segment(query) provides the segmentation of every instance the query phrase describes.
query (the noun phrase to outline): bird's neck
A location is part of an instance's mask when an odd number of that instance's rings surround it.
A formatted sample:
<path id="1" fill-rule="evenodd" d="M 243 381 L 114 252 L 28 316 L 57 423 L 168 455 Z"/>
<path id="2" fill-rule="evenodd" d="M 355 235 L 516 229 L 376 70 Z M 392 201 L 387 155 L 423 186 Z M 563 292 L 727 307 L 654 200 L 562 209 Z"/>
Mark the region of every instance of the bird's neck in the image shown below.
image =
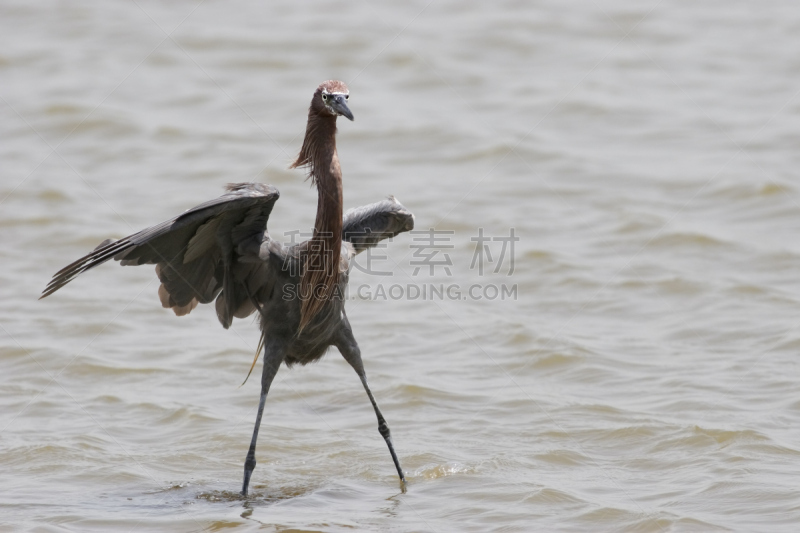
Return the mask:
<path id="1" fill-rule="evenodd" d="M 315 140 L 314 144 L 316 149 L 312 152 L 312 161 L 310 167 L 310 176 L 318 190 L 318 203 L 314 231 L 315 238 L 325 239 L 330 245 L 332 250 L 336 251 L 337 263 L 341 240 L 343 205 L 343 198 L 342 175 L 337 152 L 335 136 L 336 130 L 336 117 L 320 117 L 318 114 L 314 130 Z"/>
<path id="2" fill-rule="evenodd" d="M 314 232 L 307 252 L 304 271 L 301 282 L 301 293 L 306 295 L 302 302 L 301 311 L 301 329 L 305 327 L 331 297 L 339 280 L 339 266 L 342 238 L 343 195 L 341 170 L 336 149 L 335 135 L 336 131 L 336 117 L 323 116 L 310 112 L 304 142 L 297 160 L 291 167 L 308 166 L 309 176 L 318 189 L 318 201 Z"/>

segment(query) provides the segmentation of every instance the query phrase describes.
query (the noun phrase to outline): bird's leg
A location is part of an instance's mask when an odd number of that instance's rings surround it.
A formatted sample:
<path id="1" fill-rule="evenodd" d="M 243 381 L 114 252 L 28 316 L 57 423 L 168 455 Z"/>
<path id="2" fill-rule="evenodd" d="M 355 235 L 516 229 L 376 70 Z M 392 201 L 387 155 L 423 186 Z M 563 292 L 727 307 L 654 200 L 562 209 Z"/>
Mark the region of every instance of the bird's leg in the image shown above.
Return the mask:
<path id="1" fill-rule="evenodd" d="M 257 415 L 251 443 L 246 458 L 244 466 L 244 474 L 243 487 L 241 492 L 242 496 L 247 496 L 250 479 L 253 471 L 256 465 L 255 453 L 257 438 L 267 395 L 270 386 L 284 358 L 284 350 L 275 344 L 268 341 L 265 344 L 264 363 L 261 383 L 262 387 Z"/>
<path id="2" fill-rule="evenodd" d="M 406 481 L 396 453 L 394 449 L 389 427 L 380 410 L 368 385 L 365 372 L 363 370 L 358 374 L 369 398 L 376 414 L 378 421 L 378 428 L 388 447 L 392 458 L 397 470 L 399 477 L 404 488 L 406 484 Z"/>
<path id="3" fill-rule="evenodd" d="M 378 422 L 378 429 L 381 435 L 384 439 L 388 447 L 400 479 L 403 491 L 405 493 L 406 481 L 400 463 L 394 448 L 389 427 L 385 420 L 369 387 L 361 356 L 359 347 L 353 336 L 348 323 L 342 335 L 341 341 L 336 344 L 338 348 L 347 362 L 353 367 L 360 379 L 365 389 L 376 414 Z"/>

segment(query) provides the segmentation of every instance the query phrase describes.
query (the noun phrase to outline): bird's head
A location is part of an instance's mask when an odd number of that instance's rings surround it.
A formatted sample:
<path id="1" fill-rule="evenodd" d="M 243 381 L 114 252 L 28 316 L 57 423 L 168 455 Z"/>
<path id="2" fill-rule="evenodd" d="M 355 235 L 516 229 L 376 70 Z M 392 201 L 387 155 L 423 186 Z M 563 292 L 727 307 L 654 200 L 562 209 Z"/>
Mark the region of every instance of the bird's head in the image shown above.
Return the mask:
<path id="1" fill-rule="evenodd" d="M 317 89 L 312 100 L 312 107 L 320 114 L 331 116 L 344 116 L 353 122 L 354 117 L 347 104 L 349 97 L 349 90 L 344 82 L 334 80 L 330 80 L 322 83 Z"/>

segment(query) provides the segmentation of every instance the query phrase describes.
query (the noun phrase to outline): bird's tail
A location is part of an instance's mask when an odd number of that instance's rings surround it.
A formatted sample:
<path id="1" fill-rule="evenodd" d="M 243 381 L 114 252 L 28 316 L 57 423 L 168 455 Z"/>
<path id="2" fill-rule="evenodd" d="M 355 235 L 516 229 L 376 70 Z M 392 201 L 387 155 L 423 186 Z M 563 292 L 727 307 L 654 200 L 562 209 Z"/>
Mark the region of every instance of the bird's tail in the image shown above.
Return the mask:
<path id="1" fill-rule="evenodd" d="M 255 352 L 253 361 L 248 373 L 245 379 L 240 387 L 244 385 L 249 378 L 261 352 L 264 347 L 265 338 L 265 334 L 262 333 L 260 337 L 259 343 Z"/>
<path id="2" fill-rule="evenodd" d="M 255 352 L 253 361 L 246 377 L 240 387 L 244 385 L 249 378 L 261 352 L 265 346 L 266 333 L 262 331 L 257 348 Z M 245 283 L 243 286 L 248 297 L 252 304 L 262 317 L 266 318 L 263 310 Z"/>

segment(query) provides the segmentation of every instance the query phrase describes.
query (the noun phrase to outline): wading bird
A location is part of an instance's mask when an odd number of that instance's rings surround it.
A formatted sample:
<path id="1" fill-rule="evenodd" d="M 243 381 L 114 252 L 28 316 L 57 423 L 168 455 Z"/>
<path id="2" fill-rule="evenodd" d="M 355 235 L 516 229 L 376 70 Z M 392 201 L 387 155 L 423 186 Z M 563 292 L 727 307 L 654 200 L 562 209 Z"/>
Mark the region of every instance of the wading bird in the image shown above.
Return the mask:
<path id="1" fill-rule="evenodd" d="M 355 255 L 385 239 L 414 228 L 414 216 L 393 197 L 343 213 L 342 180 L 335 139 L 337 117 L 355 118 L 348 107 L 349 90 L 341 81 L 326 81 L 317 88 L 311 102 L 305 136 L 299 155 L 290 168 L 305 167 L 319 194 L 314 231 L 309 241 L 285 247 L 267 233 L 267 221 L 280 192 L 270 185 L 254 183 L 229 184 L 225 195 L 192 208 L 175 218 L 116 241 L 106 240 L 91 253 L 56 272 L 40 298 L 49 296 L 83 272 L 114 258 L 123 265 L 154 264 L 161 284 L 158 293 L 163 307 L 172 309 L 177 316 L 186 315 L 200 303 L 214 302 L 219 320 L 226 330 L 234 317 L 245 318 L 258 310 L 262 334 L 258 348 L 264 350 L 260 400 L 253 435 L 245 461 L 242 495 L 247 496 L 250 479 L 256 464 L 255 449 L 267 393 L 281 363 L 304 365 L 319 359 L 334 345 L 358 374 L 377 416 L 379 431 L 388 447 L 404 489 L 405 479 L 390 436 L 390 430 L 370 390 L 358 346 L 343 307 L 350 261 Z"/>

